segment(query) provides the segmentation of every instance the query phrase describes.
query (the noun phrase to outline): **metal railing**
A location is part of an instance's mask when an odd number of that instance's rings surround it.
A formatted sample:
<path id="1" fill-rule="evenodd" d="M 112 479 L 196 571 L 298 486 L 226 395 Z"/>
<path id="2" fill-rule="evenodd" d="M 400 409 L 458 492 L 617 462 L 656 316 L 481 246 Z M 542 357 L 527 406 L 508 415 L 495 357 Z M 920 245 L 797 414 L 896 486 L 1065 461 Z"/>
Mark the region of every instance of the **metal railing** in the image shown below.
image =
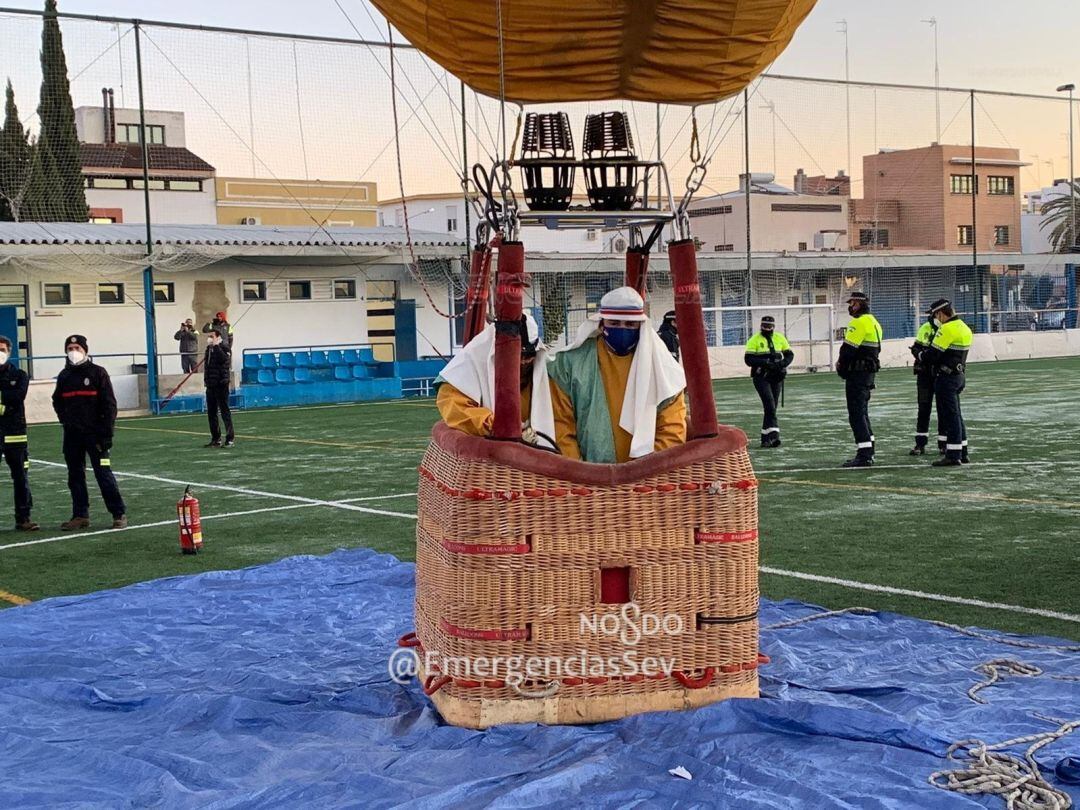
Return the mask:
<path id="1" fill-rule="evenodd" d="M 112 375 L 146 374 L 146 354 L 137 352 L 131 353 L 109 353 L 97 354 L 90 352 L 90 359 L 96 364 L 104 368 Z M 67 363 L 66 355 L 20 355 L 12 361 L 17 367 L 30 370 L 32 379 L 41 380 L 55 378 Z"/>
<path id="2" fill-rule="evenodd" d="M 246 366 L 246 357 L 250 355 L 277 354 L 284 352 L 291 352 L 296 353 L 322 351 L 337 351 L 356 350 L 370 348 L 374 351 L 376 348 L 389 347 L 392 355 L 392 360 L 396 359 L 396 345 L 389 343 L 349 343 L 345 344 L 316 344 L 292 346 L 270 347 L 258 347 L 246 348 L 241 351 Z"/>

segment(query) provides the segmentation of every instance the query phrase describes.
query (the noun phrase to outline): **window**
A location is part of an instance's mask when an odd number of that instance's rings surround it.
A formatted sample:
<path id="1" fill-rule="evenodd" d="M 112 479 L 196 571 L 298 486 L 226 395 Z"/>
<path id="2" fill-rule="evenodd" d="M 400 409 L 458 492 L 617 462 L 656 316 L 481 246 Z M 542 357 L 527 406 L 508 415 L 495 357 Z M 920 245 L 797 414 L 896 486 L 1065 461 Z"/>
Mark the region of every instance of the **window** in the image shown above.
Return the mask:
<path id="1" fill-rule="evenodd" d="M 310 281 L 289 281 L 288 285 L 289 297 L 290 300 L 310 300 L 312 296 Z"/>
<path id="2" fill-rule="evenodd" d="M 244 302 L 250 302 L 265 301 L 267 297 L 267 284 L 263 281 L 243 281 L 241 284 L 241 297 Z"/>
<path id="3" fill-rule="evenodd" d="M 118 143 L 128 143 L 137 144 L 142 142 L 139 136 L 140 128 L 138 124 L 124 124 L 118 123 L 116 126 L 116 139 Z M 152 144 L 164 145 L 165 141 L 164 125 L 147 125 L 148 138 L 147 143 Z"/>
<path id="4" fill-rule="evenodd" d="M 149 179 L 149 190 L 165 190 L 166 186 L 166 181 L 161 179 Z M 141 190 L 144 188 L 144 182 L 142 178 L 133 178 L 131 182 L 131 188 Z"/>
<path id="5" fill-rule="evenodd" d="M 167 181 L 169 190 L 176 191 L 189 191 L 202 192 L 202 180 L 190 180 L 172 179 Z"/>
<path id="6" fill-rule="evenodd" d="M 43 284 L 43 290 L 44 306 L 53 306 L 70 305 L 71 301 L 71 288 L 69 284 Z"/>
<path id="7" fill-rule="evenodd" d="M 957 227 L 957 244 L 961 246 L 969 246 L 974 244 L 974 228 L 970 225 L 961 225 Z"/>
<path id="8" fill-rule="evenodd" d="M 815 294 L 815 304 L 824 304 L 828 303 L 828 298 L 827 294 Z"/>
<path id="9" fill-rule="evenodd" d="M 888 229 L 860 229 L 859 234 L 859 245 L 862 247 L 871 247 L 875 246 L 884 247 L 889 247 L 889 233 Z"/>
<path id="10" fill-rule="evenodd" d="M 714 247 L 714 251 L 719 252 L 733 252 L 733 244 L 715 244 Z"/>
<path id="11" fill-rule="evenodd" d="M 798 251 L 806 251 L 807 249 L 807 242 L 799 242 L 798 245 Z"/>
<path id="12" fill-rule="evenodd" d="M 955 174 L 950 176 L 950 190 L 952 194 L 972 194 L 973 185 L 977 194 L 977 178 L 974 178 L 974 185 L 972 175 L 957 175 Z"/>
<path id="13" fill-rule="evenodd" d="M 987 193 L 991 195 L 1014 195 L 1014 178 L 1010 176 L 987 176 Z"/>
<path id="14" fill-rule="evenodd" d="M 117 220 L 113 217 L 95 216 L 90 219 L 90 224 L 115 224 Z"/>
<path id="15" fill-rule="evenodd" d="M 173 282 L 162 282 L 154 284 L 154 299 L 155 303 L 175 303 L 175 286 Z"/>
<path id="16" fill-rule="evenodd" d="M 356 281 L 352 279 L 340 279 L 334 281 L 334 296 L 335 300 L 357 299 Z"/>
<path id="17" fill-rule="evenodd" d="M 723 205 L 721 206 L 705 207 L 688 210 L 688 217 L 693 218 L 714 215 L 724 215 L 732 213 L 732 205 Z"/>
<path id="18" fill-rule="evenodd" d="M 125 300 L 124 284 L 120 283 L 98 283 L 98 296 L 99 304 L 105 305 L 110 304 L 123 304 Z"/>
<path id="19" fill-rule="evenodd" d="M 456 233 L 458 225 L 457 208 L 456 206 L 446 206 L 446 221 L 447 225 L 446 229 L 448 233 Z"/>
<path id="20" fill-rule="evenodd" d="M 995 245 L 1010 245 L 1010 226 L 999 225 L 994 227 L 994 240 Z"/>
<path id="21" fill-rule="evenodd" d="M 838 213 L 843 211 L 842 206 L 838 204 L 796 203 L 773 203 L 770 209 L 774 212 L 827 212 Z"/>
<path id="22" fill-rule="evenodd" d="M 126 189 L 129 187 L 127 178 L 107 177 L 87 177 L 88 187 L 96 189 Z"/>
<path id="23" fill-rule="evenodd" d="M 788 306 L 795 306 L 800 304 L 801 300 L 799 295 L 789 295 L 787 300 Z"/>

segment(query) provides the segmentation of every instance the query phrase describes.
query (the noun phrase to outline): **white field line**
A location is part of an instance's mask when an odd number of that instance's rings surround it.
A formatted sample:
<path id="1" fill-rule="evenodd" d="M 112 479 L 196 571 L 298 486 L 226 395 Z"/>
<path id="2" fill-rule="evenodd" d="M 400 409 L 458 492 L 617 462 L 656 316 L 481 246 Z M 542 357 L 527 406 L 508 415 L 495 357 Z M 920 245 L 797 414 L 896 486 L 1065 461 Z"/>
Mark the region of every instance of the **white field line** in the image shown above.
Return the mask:
<path id="1" fill-rule="evenodd" d="M 176 526 L 177 520 L 172 519 L 152 523 L 131 525 L 122 529 L 107 529 L 85 532 L 77 532 L 45 538 L 0 545 L 0 551 L 67 540 L 72 540 L 162 526 Z M 200 520 L 205 521 L 250 515 L 324 506 L 320 503 L 301 503 L 279 506 L 202 516 Z M 368 496 L 341 500 L 331 503 L 338 504 L 347 504 L 366 501 L 373 501 L 406 497 L 415 497 L 415 492 L 375 496 Z M 407 513 L 390 513 L 402 515 Z"/>
<path id="2" fill-rule="evenodd" d="M 920 599 L 1037 616 L 1064 621 L 1080 623 L 1080 615 L 974 599 L 873 584 L 832 577 L 810 574 L 764 566 L 760 566 L 760 572 L 772 575 L 840 586 L 857 590 L 916 598 Z"/>
<path id="3" fill-rule="evenodd" d="M 870 468 L 843 468 L 838 465 L 827 467 L 789 469 L 785 468 L 767 469 L 760 469 L 756 471 L 759 476 L 798 473 L 821 472 L 835 472 L 861 474 L 866 474 L 867 470 L 894 469 L 919 469 L 929 466 L 929 461 L 921 463 L 913 462 L 908 464 L 876 465 Z M 975 462 L 964 468 L 966 472 L 970 473 L 986 467 L 1023 467 L 1046 466 L 1075 466 L 1080 465 L 1080 461 L 1070 460 L 1053 461 L 1049 460 L 1031 460 L 1025 461 Z"/>
<path id="4" fill-rule="evenodd" d="M 325 506 L 359 512 L 395 517 L 415 519 L 414 515 L 364 507 L 354 505 L 345 501 L 331 501 L 224 485 L 203 483 L 173 479 L 157 476 L 112 470 L 115 476 L 145 480 L 180 486 L 191 486 L 197 490 L 217 490 L 237 494 L 286 500 L 304 504 Z M 61 463 L 37 460 L 36 464 L 67 469 L 66 465 Z"/>

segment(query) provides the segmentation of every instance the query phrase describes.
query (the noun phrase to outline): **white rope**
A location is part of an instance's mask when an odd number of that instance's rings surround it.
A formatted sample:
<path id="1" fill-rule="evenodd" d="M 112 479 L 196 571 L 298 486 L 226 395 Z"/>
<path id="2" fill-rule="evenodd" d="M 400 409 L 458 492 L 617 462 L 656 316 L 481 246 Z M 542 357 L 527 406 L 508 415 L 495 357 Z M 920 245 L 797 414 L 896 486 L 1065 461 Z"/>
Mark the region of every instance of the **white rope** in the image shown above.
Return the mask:
<path id="1" fill-rule="evenodd" d="M 1043 670 L 1035 666 L 1011 659 L 995 659 L 975 666 L 972 670 L 987 677 L 985 680 L 973 685 L 966 694 L 972 701 L 986 705 L 989 701 L 977 695 L 981 690 L 989 687 L 1009 676 L 1036 677 L 1043 674 Z"/>
<path id="2" fill-rule="evenodd" d="M 950 746 L 946 753 L 947 759 L 963 763 L 963 767 L 953 770 L 941 770 L 930 775 L 928 782 L 941 789 L 968 795 L 995 795 L 1004 798 L 1007 810 L 1069 810 L 1073 805 L 1068 794 L 1050 784 L 1044 779 L 1034 756 L 1037 751 L 1080 727 L 1080 720 L 1062 723 L 1056 731 L 1025 736 L 990 745 L 978 739 L 962 740 Z M 999 752 L 1031 742 L 1022 758 Z"/>

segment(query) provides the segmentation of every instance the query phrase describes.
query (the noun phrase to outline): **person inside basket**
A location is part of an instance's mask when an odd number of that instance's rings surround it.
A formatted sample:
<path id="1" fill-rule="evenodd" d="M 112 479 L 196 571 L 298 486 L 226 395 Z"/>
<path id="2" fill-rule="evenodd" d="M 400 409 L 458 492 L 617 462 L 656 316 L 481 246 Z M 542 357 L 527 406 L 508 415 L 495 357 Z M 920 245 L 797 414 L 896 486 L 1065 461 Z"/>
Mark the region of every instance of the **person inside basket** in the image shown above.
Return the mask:
<path id="1" fill-rule="evenodd" d="M 682 368 L 654 330 L 649 328 L 642 297 L 631 287 L 619 287 L 602 296 L 599 309 L 579 329 L 573 345 L 555 354 L 549 369 L 555 421 L 556 440 L 563 456 L 595 463 L 620 463 L 686 442 L 685 376 Z"/>
<path id="2" fill-rule="evenodd" d="M 489 324 L 450 361 L 436 380 L 437 396 L 436 403 L 441 416 L 448 426 L 474 436 L 491 436 L 494 415 L 494 363 L 495 325 Z M 539 327 L 532 315 L 525 312 L 523 319 L 524 331 L 521 356 L 521 415 L 525 442 L 555 449 L 555 429 L 547 371 L 547 350 L 539 336 Z"/>

